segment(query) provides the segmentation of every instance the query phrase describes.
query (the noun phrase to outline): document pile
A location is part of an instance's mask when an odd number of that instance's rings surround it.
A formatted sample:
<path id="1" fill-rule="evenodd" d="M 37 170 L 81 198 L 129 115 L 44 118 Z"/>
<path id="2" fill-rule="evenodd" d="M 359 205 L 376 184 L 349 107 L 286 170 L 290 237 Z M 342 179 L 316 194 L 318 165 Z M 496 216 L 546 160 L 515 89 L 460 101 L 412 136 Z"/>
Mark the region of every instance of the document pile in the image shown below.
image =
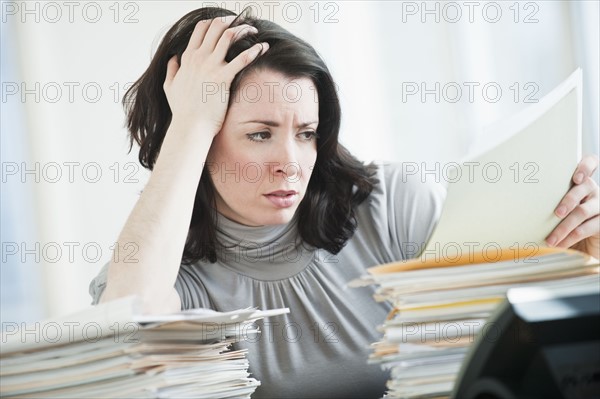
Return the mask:
<path id="1" fill-rule="evenodd" d="M 260 383 L 249 376 L 245 350 L 228 350 L 232 344 L 258 332 L 253 322 L 258 319 L 288 313 L 288 308 L 263 311 L 248 309 L 226 312 L 217 312 L 204 309 L 196 309 L 173 314 L 150 316 L 138 316 L 134 311 L 133 298 L 125 298 L 97 306 L 65 318 L 51 320 L 33 325 L 19 326 L 4 322 L 0 362 L 0 384 L 1 396 L 38 398 L 55 397 L 66 398 L 99 397 L 161 398 L 166 397 L 212 398 L 249 397 Z"/>
<path id="2" fill-rule="evenodd" d="M 375 300 L 392 302 L 394 308 L 379 330 L 384 333 L 382 341 L 375 343 L 369 361 L 391 370 L 391 377 L 387 385 L 389 398 L 446 397 L 450 395 L 463 360 L 473 342 L 476 335 L 495 328 L 493 324 L 485 321 L 504 298 L 509 288 L 528 286 L 543 287 L 550 290 L 599 284 L 598 262 L 579 252 L 552 248 L 538 248 L 535 252 L 516 259 L 511 254 L 494 263 L 484 263 L 481 256 L 469 259 L 465 258 L 453 262 L 423 263 L 421 259 L 378 266 L 370 269 L 370 275 L 354 281 L 351 285 L 356 286 L 375 284 L 379 286 L 375 295 Z"/>
<path id="3" fill-rule="evenodd" d="M 493 327 L 486 319 L 504 298 L 509 288 L 525 286 L 537 286 L 557 290 L 598 284 L 598 261 L 576 251 L 544 247 L 546 238 L 561 221 L 553 212 L 569 189 L 572 176 L 581 157 L 581 107 L 582 77 L 581 70 L 576 70 L 573 74 L 538 102 L 511 118 L 500 122 L 484 131 L 480 142 L 475 143 L 467 162 L 460 163 L 450 176 L 444 208 L 436 226 L 419 258 L 406 262 L 391 263 L 369 269 L 370 274 L 350 284 L 355 286 L 379 284 L 375 297 L 379 301 L 389 301 L 395 308 L 382 326 L 383 340 L 375 344 L 370 360 L 392 370 L 388 385 L 390 398 L 443 397 L 450 395 L 462 362 L 475 336 Z M 473 166 L 493 166 L 498 173 L 478 178 L 469 172 Z M 528 171 L 527 179 L 520 173 L 510 173 Z"/>

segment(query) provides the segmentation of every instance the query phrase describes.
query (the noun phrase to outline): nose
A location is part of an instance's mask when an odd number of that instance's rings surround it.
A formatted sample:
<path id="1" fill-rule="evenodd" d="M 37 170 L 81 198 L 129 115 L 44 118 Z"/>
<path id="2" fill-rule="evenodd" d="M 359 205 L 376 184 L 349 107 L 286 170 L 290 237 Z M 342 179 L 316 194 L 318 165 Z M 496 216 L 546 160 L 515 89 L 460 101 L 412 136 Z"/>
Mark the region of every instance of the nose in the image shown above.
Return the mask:
<path id="1" fill-rule="evenodd" d="M 291 137 L 281 141 L 280 145 L 275 149 L 277 153 L 275 154 L 273 171 L 275 175 L 284 177 L 287 181 L 296 182 L 301 174 L 300 166 L 297 160 L 297 145 L 291 134 Z"/>

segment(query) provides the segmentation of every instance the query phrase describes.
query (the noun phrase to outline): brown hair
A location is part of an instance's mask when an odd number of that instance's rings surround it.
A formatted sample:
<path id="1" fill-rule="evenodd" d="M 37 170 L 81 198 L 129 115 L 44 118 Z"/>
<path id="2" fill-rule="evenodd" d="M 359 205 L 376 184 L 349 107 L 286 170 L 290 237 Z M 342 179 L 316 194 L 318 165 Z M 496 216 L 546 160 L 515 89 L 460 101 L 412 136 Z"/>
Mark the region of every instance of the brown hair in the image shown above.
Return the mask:
<path id="1" fill-rule="evenodd" d="M 276 24 L 267 20 L 256 19 L 242 12 L 231 25 L 247 24 L 257 28 L 258 33 L 247 35 L 232 44 L 226 56 L 227 63 L 254 44 L 265 42 L 269 43 L 269 50 L 236 75 L 230 87 L 230 102 L 245 75 L 254 69 L 271 69 L 293 78 L 309 77 L 316 85 L 319 102 L 319 118 L 317 148 L 317 158 L 306 194 L 297 211 L 299 233 L 304 243 L 335 253 L 339 252 L 356 229 L 355 206 L 362 202 L 371 192 L 376 181 L 374 165 L 365 166 L 349 153 L 338 141 L 341 112 L 335 84 L 328 68 L 312 46 Z M 180 61 L 197 21 L 236 14 L 226 9 L 209 7 L 195 10 L 182 17 L 164 36 L 148 68 L 123 97 L 123 102 L 127 115 L 127 126 L 132 147 L 134 141 L 140 145 L 139 160 L 144 167 L 152 169 L 170 123 L 172 116 L 163 88 L 168 60 L 175 54 Z M 182 259 L 183 263 L 193 263 L 199 260 L 216 262 L 219 245 L 216 234 L 216 222 L 215 190 L 206 165 L 199 183 L 189 230 Z"/>

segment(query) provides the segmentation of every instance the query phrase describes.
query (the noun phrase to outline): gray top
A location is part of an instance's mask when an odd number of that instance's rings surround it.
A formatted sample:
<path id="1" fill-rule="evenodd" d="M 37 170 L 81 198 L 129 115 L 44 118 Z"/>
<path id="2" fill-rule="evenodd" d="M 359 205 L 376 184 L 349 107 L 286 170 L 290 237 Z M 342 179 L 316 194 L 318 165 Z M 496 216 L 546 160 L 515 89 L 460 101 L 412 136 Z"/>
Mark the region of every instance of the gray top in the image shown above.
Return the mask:
<path id="1" fill-rule="evenodd" d="M 249 349 L 250 371 L 261 383 L 252 398 L 274 397 L 281 398 L 353 398 L 382 397 L 389 374 L 381 370 L 379 365 L 367 365 L 370 344 L 382 338 L 375 327 L 382 323 L 390 309 L 388 304 L 374 302 L 372 288 L 346 288 L 347 282 L 364 274 L 366 267 L 414 257 L 430 235 L 440 214 L 445 192 L 443 186 L 428 182 L 421 182 L 418 175 L 402 176 L 400 166 L 387 164 L 379 166 L 377 175 L 379 182 L 371 194 L 357 209 L 358 228 L 344 248 L 336 255 L 302 245 L 297 236 L 297 219 L 285 225 L 250 227 L 242 225 L 220 216 L 218 222 L 218 237 L 228 247 L 218 253 L 218 261 L 214 264 L 198 262 L 191 266 L 181 265 L 175 287 L 180 296 L 183 309 L 203 307 L 226 311 L 252 306 L 262 309 L 289 307 L 291 313 L 258 322 L 262 332 L 259 336 L 249 336 L 250 342 L 237 344 Z M 90 292 L 96 304 L 106 284 L 106 265 L 90 285 Z"/>

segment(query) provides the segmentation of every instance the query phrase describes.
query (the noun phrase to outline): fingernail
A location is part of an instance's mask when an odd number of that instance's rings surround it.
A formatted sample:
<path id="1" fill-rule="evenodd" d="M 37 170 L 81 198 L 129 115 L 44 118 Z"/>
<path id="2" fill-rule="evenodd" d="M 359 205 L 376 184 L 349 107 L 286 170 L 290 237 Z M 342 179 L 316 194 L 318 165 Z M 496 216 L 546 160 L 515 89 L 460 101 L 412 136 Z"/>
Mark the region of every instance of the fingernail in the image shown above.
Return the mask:
<path id="1" fill-rule="evenodd" d="M 262 54 L 262 49 L 260 44 L 255 44 L 250 50 L 253 57 L 258 56 Z"/>
<path id="2" fill-rule="evenodd" d="M 554 246 L 556 243 L 556 238 L 553 236 L 552 236 L 547 239 L 546 238 L 546 243 L 550 246 Z"/>
<path id="3" fill-rule="evenodd" d="M 566 213 L 567 209 L 566 206 L 562 205 L 557 208 L 556 213 L 559 217 L 563 217 Z"/>
<path id="4" fill-rule="evenodd" d="M 580 172 L 576 174 L 574 178 L 575 182 L 578 184 L 582 182 L 584 178 L 584 174 Z"/>

